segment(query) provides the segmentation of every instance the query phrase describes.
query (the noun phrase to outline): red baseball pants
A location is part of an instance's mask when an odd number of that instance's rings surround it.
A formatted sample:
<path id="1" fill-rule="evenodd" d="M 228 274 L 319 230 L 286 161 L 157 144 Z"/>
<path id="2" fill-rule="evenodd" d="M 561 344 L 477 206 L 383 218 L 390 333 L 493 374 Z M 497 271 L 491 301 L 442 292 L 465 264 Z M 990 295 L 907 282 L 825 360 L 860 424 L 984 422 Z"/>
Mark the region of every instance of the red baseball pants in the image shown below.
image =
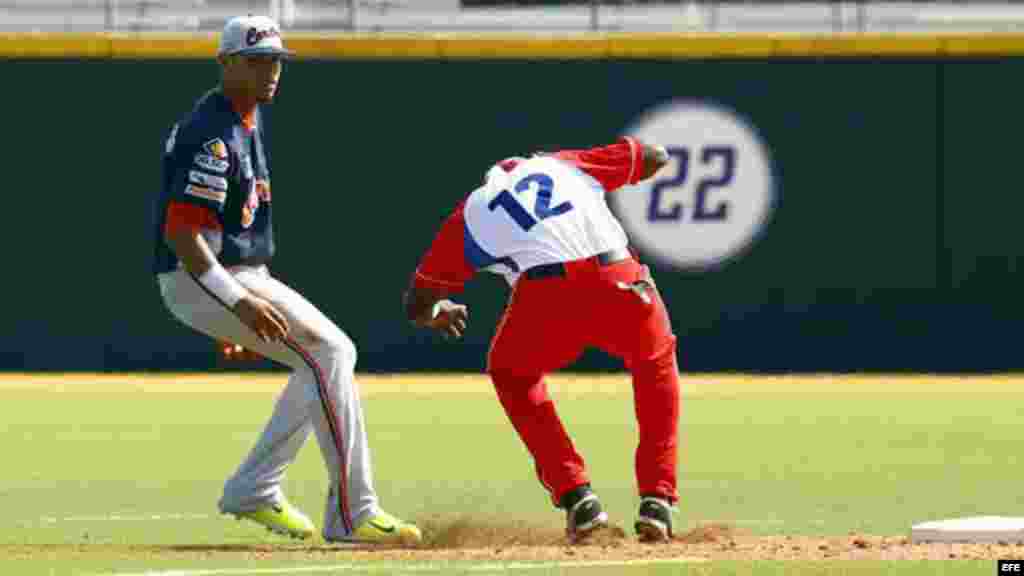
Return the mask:
<path id="1" fill-rule="evenodd" d="M 635 470 L 639 494 L 660 496 L 674 503 L 678 500 L 676 475 L 679 389 L 675 339 L 664 303 L 651 284 L 648 304 L 636 292 L 619 288 L 618 282 L 630 283 L 650 278 L 647 269 L 631 258 L 602 267 L 594 258 L 566 263 L 566 276 L 537 279 L 519 278 L 495 335 L 488 356 L 488 371 L 507 415 L 534 459 L 540 481 L 545 485 L 556 505 L 564 493 L 589 481 L 583 459 L 576 451 L 547 392 L 544 374 L 571 364 L 587 347 L 596 347 L 623 360 L 632 375 L 639 441 L 635 457 Z"/>

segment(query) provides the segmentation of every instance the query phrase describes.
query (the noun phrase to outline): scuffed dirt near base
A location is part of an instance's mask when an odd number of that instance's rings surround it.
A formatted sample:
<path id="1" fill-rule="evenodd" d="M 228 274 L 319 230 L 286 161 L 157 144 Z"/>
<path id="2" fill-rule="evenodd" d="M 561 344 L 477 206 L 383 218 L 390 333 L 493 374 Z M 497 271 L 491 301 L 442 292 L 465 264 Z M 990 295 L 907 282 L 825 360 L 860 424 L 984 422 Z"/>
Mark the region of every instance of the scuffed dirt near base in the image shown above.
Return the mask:
<path id="1" fill-rule="evenodd" d="M 667 560 L 699 562 L 721 560 L 992 560 L 1000 558 L 1024 558 L 1024 544 L 911 544 L 906 537 L 854 534 L 838 537 L 774 536 L 752 535 L 721 523 L 707 523 L 677 535 L 671 543 L 641 544 L 628 532 L 618 525 L 598 532 L 583 543 L 570 544 L 562 531 L 551 527 L 462 517 L 453 519 L 419 519 L 426 539 L 420 547 L 408 548 L 312 543 L 208 544 L 161 546 L 142 546 L 103 544 L 46 545 L 0 545 L 0 559 L 30 560 L 46 557 L 58 557 L 70 561 L 94 557 L 175 561 L 222 560 L 334 561 L 485 562 L 489 563 L 538 561 L 571 563 Z"/>
<path id="2" fill-rule="evenodd" d="M 723 523 L 707 523 L 677 535 L 670 543 L 640 544 L 629 531 L 617 526 L 597 532 L 582 543 L 571 544 L 562 530 L 525 523 L 460 517 L 453 519 L 430 518 L 417 520 L 424 530 L 425 542 L 415 549 L 327 545 L 261 546 L 257 549 L 236 548 L 230 552 L 279 557 L 280 553 L 297 552 L 316 557 L 330 555 L 354 560 L 465 561 L 497 562 L 546 561 L 591 562 L 662 559 L 719 560 L 952 560 L 1014 558 L 1024 558 L 1024 544 L 911 544 L 907 537 L 854 534 L 832 537 L 754 535 Z"/>
<path id="3" fill-rule="evenodd" d="M 428 560 L 507 560 L 511 561 L 554 560 L 591 561 L 672 558 L 751 560 L 930 560 L 1024 558 L 1024 545 L 1015 543 L 979 544 L 912 544 L 906 536 L 882 536 L 851 533 L 845 536 L 827 537 L 754 535 L 723 523 L 706 523 L 680 534 L 668 543 L 642 544 L 621 527 L 615 526 L 597 533 L 583 543 L 570 544 L 562 531 L 523 523 L 505 523 L 469 518 L 451 520 L 433 519 L 421 520 L 426 536 L 421 548 L 414 550 L 352 550 L 357 554 L 385 554 L 400 558 Z"/>

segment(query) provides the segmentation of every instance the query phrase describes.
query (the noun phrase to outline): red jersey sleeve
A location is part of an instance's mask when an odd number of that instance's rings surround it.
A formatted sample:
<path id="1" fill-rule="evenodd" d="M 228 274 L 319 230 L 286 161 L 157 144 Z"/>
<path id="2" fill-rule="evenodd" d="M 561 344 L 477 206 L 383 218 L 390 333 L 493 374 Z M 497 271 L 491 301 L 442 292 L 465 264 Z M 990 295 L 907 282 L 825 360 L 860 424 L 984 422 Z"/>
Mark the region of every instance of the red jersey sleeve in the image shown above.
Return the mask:
<path id="1" fill-rule="evenodd" d="M 464 284 L 475 275 L 476 270 L 466 259 L 464 248 L 465 242 L 465 224 L 463 212 L 464 203 L 460 203 L 444 222 L 428 250 L 422 258 L 414 274 L 414 287 L 433 289 L 445 294 L 463 292 Z"/>
<path id="2" fill-rule="evenodd" d="M 644 166 L 643 147 L 639 141 L 630 137 L 622 137 L 615 144 L 582 150 L 563 150 L 556 152 L 554 156 L 570 162 L 600 182 L 606 191 L 610 192 L 628 184 L 634 184 L 642 179 Z"/>
<path id="3" fill-rule="evenodd" d="M 220 230 L 222 227 L 216 215 L 212 209 L 201 205 L 173 200 L 167 206 L 164 230 L 165 236 L 183 229 L 207 229 Z"/>

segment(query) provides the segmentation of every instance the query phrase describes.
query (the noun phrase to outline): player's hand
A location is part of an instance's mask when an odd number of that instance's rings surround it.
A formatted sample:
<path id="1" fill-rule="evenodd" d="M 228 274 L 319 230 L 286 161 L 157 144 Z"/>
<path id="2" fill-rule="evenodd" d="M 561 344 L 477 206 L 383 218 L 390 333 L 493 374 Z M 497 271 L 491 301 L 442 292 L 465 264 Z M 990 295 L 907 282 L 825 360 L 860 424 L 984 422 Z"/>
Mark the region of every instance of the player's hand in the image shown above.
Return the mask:
<path id="1" fill-rule="evenodd" d="M 468 326 L 468 308 L 464 305 L 456 304 L 449 300 L 442 300 L 437 303 L 438 309 L 438 313 L 433 319 L 428 322 L 427 326 L 439 331 L 447 338 L 461 338 Z"/>
<path id="2" fill-rule="evenodd" d="M 654 175 L 664 166 L 669 162 L 671 158 L 666 148 L 663 146 L 644 144 L 643 147 L 644 169 L 644 179 L 648 178 Z"/>
<path id="3" fill-rule="evenodd" d="M 282 340 L 287 337 L 289 330 L 288 322 L 282 313 L 275 308 L 269 301 L 250 294 L 236 303 L 233 310 L 243 323 L 256 333 L 265 342 Z"/>

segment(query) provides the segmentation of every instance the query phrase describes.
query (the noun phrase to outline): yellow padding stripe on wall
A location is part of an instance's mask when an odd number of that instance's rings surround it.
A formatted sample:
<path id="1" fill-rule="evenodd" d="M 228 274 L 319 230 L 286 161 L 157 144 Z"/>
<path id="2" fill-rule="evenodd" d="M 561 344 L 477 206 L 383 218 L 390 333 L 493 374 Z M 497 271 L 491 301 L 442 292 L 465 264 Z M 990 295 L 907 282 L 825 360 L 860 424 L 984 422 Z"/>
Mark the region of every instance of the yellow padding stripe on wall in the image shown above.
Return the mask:
<path id="1" fill-rule="evenodd" d="M 592 33 L 528 35 L 418 34 L 328 34 L 288 33 L 285 42 L 302 59 L 607 59 L 668 59 L 878 56 L 882 57 L 999 56 L 1024 55 L 1024 34 L 948 35 L 878 34 L 796 35 L 662 34 Z M 217 34 L 18 33 L 0 35 L 0 57 L 36 59 L 61 58 L 109 59 L 201 59 L 214 57 L 217 44 Z"/>

